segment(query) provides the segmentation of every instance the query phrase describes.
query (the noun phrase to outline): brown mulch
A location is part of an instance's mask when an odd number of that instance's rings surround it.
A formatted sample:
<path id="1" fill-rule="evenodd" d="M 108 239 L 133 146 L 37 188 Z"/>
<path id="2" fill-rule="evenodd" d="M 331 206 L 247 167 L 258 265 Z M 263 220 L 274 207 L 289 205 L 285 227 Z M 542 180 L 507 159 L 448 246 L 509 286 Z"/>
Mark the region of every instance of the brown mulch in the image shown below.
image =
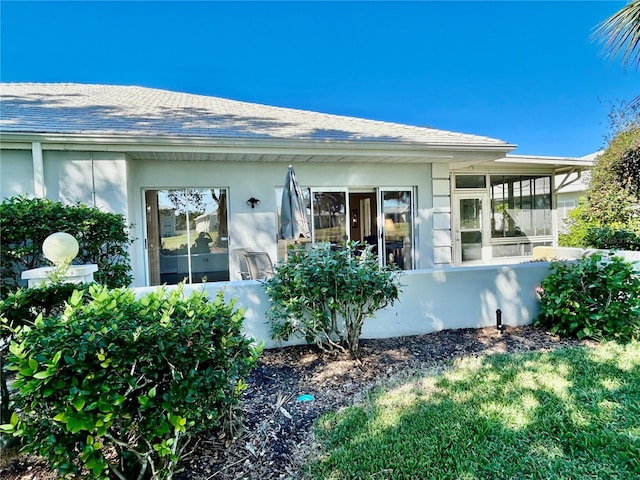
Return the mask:
<path id="1" fill-rule="evenodd" d="M 251 372 L 242 404 L 244 419 L 244 431 L 232 442 L 227 439 L 200 439 L 191 456 L 183 465 L 184 471 L 176 477 L 180 480 L 249 479 L 268 480 L 298 478 L 297 468 L 306 453 L 313 450 L 313 423 L 322 414 L 358 402 L 362 395 L 374 386 L 423 370 L 438 371 L 451 365 L 455 359 L 471 355 L 476 356 L 497 353 L 550 350 L 562 347 L 586 344 L 573 339 L 560 339 L 530 326 L 520 327 L 507 327 L 502 335 L 494 328 L 447 330 L 424 335 L 361 341 L 360 360 L 351 360 L 348 355 L 327 353 L 310 346 L 296 346 L 264 351 L 257 366 Z M 56 478 L 42 462 L 32 457 L 17 457 L 0 463 L 0 478 L 7 480 L 43 480 Z M 310 401 L 297 400 L 302 395 L 312 395 L 314 399 Z"/>

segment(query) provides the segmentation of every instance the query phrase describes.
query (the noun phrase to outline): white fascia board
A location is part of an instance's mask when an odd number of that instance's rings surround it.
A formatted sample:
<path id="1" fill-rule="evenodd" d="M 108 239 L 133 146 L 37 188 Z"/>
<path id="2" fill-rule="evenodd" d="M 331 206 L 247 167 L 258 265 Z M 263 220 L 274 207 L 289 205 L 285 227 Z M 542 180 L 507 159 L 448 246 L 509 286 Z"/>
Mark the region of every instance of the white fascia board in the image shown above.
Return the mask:
<path id="1" fill-rule="evenodd" d="M 593 157 L 586 159 L 582 158 L 568 157 L 538 156 L 520 155 L 507 155 L 503 158 L 495 160 L 496 163 L 501 164 L 512 164 L 538 166 L 549 166 L 556 170 L 562 170 L 578 168 L 579 169 L 591 169 L 594 165 L 595 161 Z"/>
<path id="2" fill-rule="evenodd" d="M 87 150 L 88 145 L 92 151 L 152 152 L 233 153 L 248 153 L 281 155 L 294 153 L 304 155 L 322 154 L 339 156 L 344 155 L 382 156 L 413 157 L 452 159 L 455 152 L 480 152 L 496 155 L 503 155 L 517 146 L 509 144 L 426 144 L 391 142 L 386 143 L 382 142 L 310 141 L 271 139 L 227 139 L 195 137 L 179 137 L 102 136 L 58 134 L 27 134 L 11 133 L 2 135 L 2 147 L 6 143 L 14 146 L 21 142 L 30 148 L 32 142 L 37 141 L 42 143 L 43 149 L 50 150 Z"/>

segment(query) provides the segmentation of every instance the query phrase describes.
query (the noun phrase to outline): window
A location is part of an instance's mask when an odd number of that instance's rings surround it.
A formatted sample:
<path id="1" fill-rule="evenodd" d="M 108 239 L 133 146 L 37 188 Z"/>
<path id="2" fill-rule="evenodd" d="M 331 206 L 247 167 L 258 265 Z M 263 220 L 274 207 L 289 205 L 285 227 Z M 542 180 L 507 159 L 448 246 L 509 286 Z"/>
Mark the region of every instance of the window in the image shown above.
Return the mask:
<path id="1" fill-rule="evenodd" d="M 483 174 L 466 175 L 458 174 L 455 177 L 455 189 L 486 189 L 486 176 Z"/>
<path id="2" fill-rule="evenodd" d="M 551 180 L 551 176 L 513 175 L 491 175 L 491 240 L 493 257 L 529 256 L 534 245 L 548 245 L 552 243 L 551 237 L 553 233 Z"/>
<path id="3" fill-rule="evenodd" d="M 491 194 L 492 238 L 552 235 L 551 206 L 551 177 L 515 176 L 497 176 L 491 175 Z"/>
<path id="4" fill-rule="evenodd" d="M 303 197 L 307 206 L 313 242 L 317 243 L 328 242 L 334 245 L 343 245 L 349 240 L 371 246 L 373 252 L 379 254 L 382 264 L 394 263 L 401 269 L 408 270 L 414 268 L 413 244 L 414 240 L 414 191 L 412 187 L 379 188 L 360 188 L 323 187 L 319 188 L 302 188 Z M 278 258 L 283 258 L 286 254 L 287 241 L 278 240 Z M 279 212 L 281 207 L 282 188 L 275 189 Z M 278 215 L 277 227 L 280 227 L 281 221 Z"/>
<path id="5" fill-rule="evenodd" d="M 181 188 L 179 189 L 149 190 L 145 191 L 147 235 L 146 243 L 148 254 L 149 276 L 150 285 L 175 284 L 183 281 L 192 282 L 229 280 L 227 217 L 227 190 L 223 188 Z"/>
<path id="6" fill-rule="evenodd" d="M 567 222 L 569 218 L 569 213 L 577 206 L 575 200 L 570 200 L 560 201 L 560 199 L 557 203 L 558 232 L 563 233 L 567 233 L 568 229 Z"/>
<path id="7" fill-rule="evenodd" d="M 346 216 L 346 192 L 342 191 L 314 191 L 312 194 L 313 210 L 313 221 L 312 225 L 315 242 L 329 242 L 335 244 L 345 244 L 348 238 L 346 229 L 347 225 Z"/>

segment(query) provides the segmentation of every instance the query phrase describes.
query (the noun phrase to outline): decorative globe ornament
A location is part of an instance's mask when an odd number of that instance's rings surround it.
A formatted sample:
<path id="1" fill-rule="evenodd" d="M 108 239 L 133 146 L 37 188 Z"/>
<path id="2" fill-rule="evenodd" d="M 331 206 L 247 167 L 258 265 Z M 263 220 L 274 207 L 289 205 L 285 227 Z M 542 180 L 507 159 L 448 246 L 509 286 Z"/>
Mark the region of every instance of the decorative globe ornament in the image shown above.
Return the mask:
<path id="1" fill-rule="evenodd" d="M 71 262 L 77 255 L 79 251 L 79 245 L 76 239 L 70 234 L 63 232 L 57 232 L 48 236 L 43 243 L 42 248 L 44 256 L 55 265 L 60 265 L 66 262 Z"/>

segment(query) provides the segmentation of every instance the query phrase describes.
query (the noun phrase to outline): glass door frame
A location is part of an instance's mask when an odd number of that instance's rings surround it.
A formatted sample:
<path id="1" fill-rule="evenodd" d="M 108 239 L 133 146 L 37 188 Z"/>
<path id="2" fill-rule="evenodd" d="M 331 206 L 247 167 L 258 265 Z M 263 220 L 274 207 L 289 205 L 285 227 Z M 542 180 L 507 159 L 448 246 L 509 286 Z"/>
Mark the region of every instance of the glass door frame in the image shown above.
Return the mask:
<path id="1" fill-rule="evenodd" d="M 317 193 L 343 193 L 345 197 L 345 207 L 344 220 L 346 241 L 350 241 L 350 232 L 348 226 L 348 220 L 349 222 L 348 214 L 350 206 L 349 203 L 349 189 L 346 187 L 309 187 L 309 191 L 311 210 L 311 216 L 310 220 L 311 224 L 311 233 L 312 235 L 311 240 L 314 244 L 318 241 L 316 239 L 315 216 L 315 210 L 314 195 Z"/>
<path id="2" fill-rule="evenodd" d="M 227 205 L 225 223 L 229 224 L 229 211 L 228 207 L 229 187 L 141 187 L 141 194 L 143 218 L 144 250 L 144 256 L 145 282 L 147 286 L 161 285 L 160 280 L 161 272 L 159 255 L 162 247 L 159 221 L 154 218 L 150 219 L 149 214 L 153 217 L 159 214 L 158 193 L 166 191 L 183 191 L 188 195 L 189 191 L 209 191 L 214 190 L 225 191 Z M 184 211 L 186 226 L 186 258 L 187 270 L 185 277 L 189 284 L 194 284 L 193 251 L 192 241 L 197 238 L 196 230 L 192 230 L 189 226 L 191 222 L 190 213 L 188 208 Z M 227 237 L 222 237 L 227 243 L 227 267 L 226 271 L 227 281 L 230 274 L 230 266 L 228 260 L 230 253 L 228 227 L 227 228 Z M 151 251 L 158 255 L 158 259 L 152 259 Z M 153 234 L 158 234 L 158 238 L 152 238 Z M 156 205 L 149 205 L 150 199 Z"/>
<path id="3" fill-rule="evenodd" d="M 378 252 L 382 252 L 385 254 L 379 254 L 379 258 L 381 266 L 387 266 L 385 231 L 384 220 L 385 222 L 384 214 L 383 201 L 385 192 L 403 191 L 407 191 L 411 194 L 409 217 L 411 221 L 410 235 L 411 237 L 409 248 L 409 255 L 411 260 L 410 265 L 403 270 L 414 270 L 416 267 L 416 255 L 417 235 L 415 207 L 416 199 L 416 187 L 404 186 L 398 187 L 376 187 L 376 192 L 378 208 L 377 217 L 378 239 Z"/>
<path id="4" fill-rule="evenodd" d="M 482 264 L 488 262 L 491 257 L 490 232 L 489 226 L 491 217 L 490 210 L 490 200 L 488 191 L 477 191 L 473 192 L 455 193 L 452 196 L 452 226 L 454 264 L 459 265 Z M 479 228 L 462 229 L 461 224 L 460 201 L 466 199 L 477 199 L 481 201 L 481 224 Z M 465 231 L 481 231 L 481 260 L 462 261 L 462 233 Z"/>

